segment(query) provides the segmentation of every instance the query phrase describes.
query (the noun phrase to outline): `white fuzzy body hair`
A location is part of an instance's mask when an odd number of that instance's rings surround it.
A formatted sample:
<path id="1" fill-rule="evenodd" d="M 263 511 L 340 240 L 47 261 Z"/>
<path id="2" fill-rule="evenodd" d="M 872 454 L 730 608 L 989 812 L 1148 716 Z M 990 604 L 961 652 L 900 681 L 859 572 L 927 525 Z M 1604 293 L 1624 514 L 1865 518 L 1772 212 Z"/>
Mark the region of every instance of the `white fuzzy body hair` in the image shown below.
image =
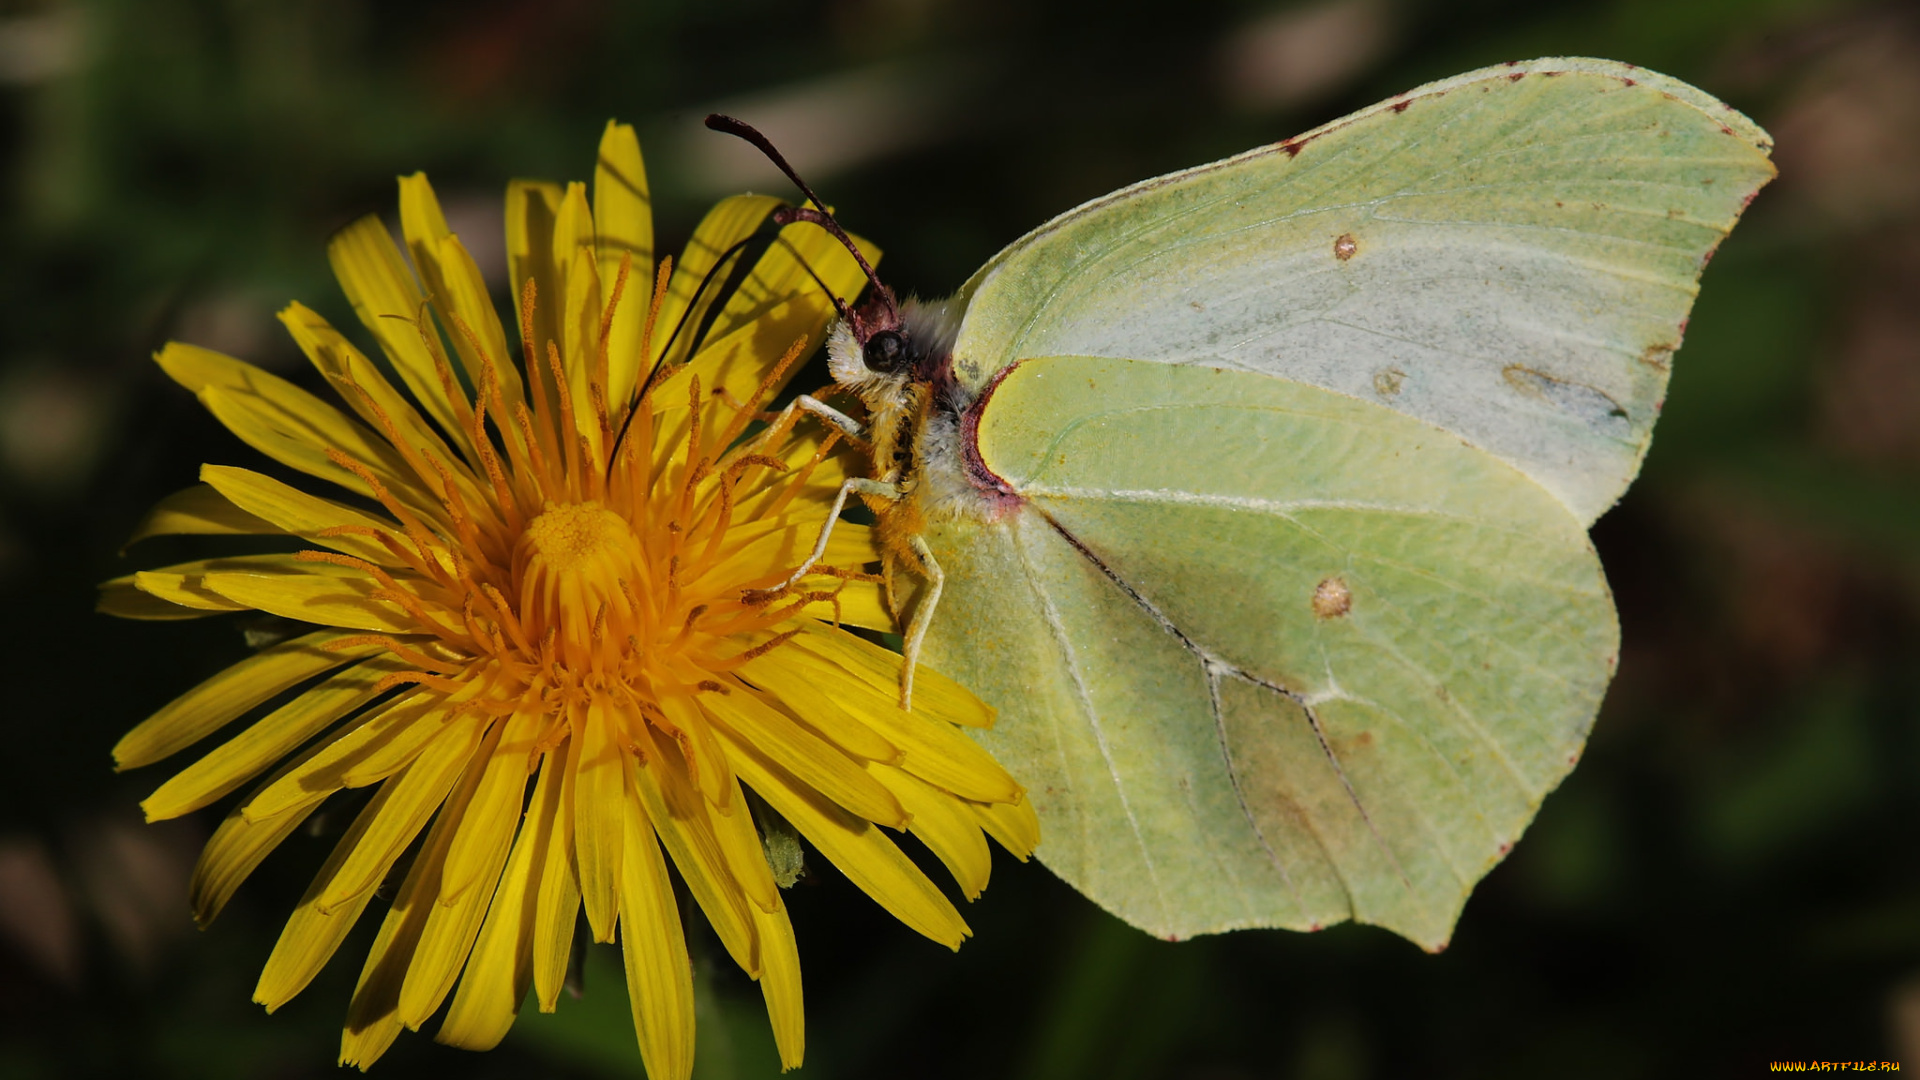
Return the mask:
<path id="1" fill-rule="evenodd" d="M 1004 500 L 987 498 L 973 483 L 966 471 L 959 420 L 956 413 L 938 409 L 930 412 L 920 431 L 916 451 L 920 469 L 920 483 L 915 492 L 926 520 L 937 521 L 968 518 L 980 521 L 992 521 L 1007 511 Z"/>

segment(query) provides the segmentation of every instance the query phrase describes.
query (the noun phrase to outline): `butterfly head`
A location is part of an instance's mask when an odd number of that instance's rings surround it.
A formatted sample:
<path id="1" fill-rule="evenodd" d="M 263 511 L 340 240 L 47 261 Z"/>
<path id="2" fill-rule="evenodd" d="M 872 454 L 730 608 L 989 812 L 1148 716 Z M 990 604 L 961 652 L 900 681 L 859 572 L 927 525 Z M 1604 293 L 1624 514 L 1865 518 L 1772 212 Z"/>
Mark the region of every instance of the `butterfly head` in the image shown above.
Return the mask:
<path id="1" fill-rule="evenodd" d="M 954 335 L 946 302 L 925 303 L 913 298 L 895 305 L 891 294 L 878 294 L 836 322 L 827 339 L 829 370 L 836 382 L 857 394 L 872 411 L 903 399 L 914 385 L 936 381 L 950 356 Z"/>

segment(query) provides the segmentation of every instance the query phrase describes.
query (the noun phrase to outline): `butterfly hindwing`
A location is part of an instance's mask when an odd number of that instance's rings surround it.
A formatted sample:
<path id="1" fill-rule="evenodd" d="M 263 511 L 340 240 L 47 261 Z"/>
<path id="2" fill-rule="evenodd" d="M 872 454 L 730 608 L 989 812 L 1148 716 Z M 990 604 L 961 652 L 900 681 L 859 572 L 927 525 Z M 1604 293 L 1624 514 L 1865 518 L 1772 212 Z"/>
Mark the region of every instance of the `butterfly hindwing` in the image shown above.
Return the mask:
<path id="1" fill-rule="evenodd" d="M 1026 501 L 994 520 L 937 523 L 927 535 L 948 583 L 924 658 L 998 706 L 1000 721 L 982 740 L 1027 787 L 1043 823 L 1042 859 L 1065 879 L 1127 920 L 1166 937 L 1261 925 L 1311 929 L 1351 917 L 1388 927 L 1431 949 L 1443 945 L 1471 887 L 1504 853 L 1577 758 L 1614 664 L 1618 636 L 1609 594 L 1584 529 L 1549 494 L 1509 465 L 1428 424 L 1364 401 L 1256 373 L 1106 358 L 1027 359 L 999 382 L 980 417 L 980 458 Z"/>

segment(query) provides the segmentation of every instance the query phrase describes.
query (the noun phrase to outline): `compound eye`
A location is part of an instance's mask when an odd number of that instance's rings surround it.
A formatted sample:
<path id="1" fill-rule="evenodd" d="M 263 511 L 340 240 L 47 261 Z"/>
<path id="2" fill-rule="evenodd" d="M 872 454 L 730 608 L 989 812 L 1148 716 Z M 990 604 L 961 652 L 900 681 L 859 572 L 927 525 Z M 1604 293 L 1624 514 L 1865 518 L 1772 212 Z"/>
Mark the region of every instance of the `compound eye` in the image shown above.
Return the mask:
<path id="1" fill-rule="evenodd" d="M 870 371 L 887 374 L 895 373 L 908 362 L 909 354 L 906 343 L 898 332 L 891 330 L 882 330 L 869 337 L 863 347 L 863 361 Z"/>

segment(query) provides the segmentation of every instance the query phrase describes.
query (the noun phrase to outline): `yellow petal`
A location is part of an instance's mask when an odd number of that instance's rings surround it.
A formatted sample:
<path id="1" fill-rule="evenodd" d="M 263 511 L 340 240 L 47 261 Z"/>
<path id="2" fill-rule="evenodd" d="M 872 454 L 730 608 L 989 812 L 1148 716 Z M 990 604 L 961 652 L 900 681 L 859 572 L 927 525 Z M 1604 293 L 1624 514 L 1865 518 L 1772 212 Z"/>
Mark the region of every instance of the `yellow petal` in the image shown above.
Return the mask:
<path id="1" fill-rule="evenodd" d="M 203 577 L 211 569 L 232 568 L 233 559 L 210 559 L 181 564 L 155 571 L 138 571 L 130 577 L 138 591 L 165 603 L 210 614 L 250 610 L 249 606 L 227 599 L 204 588 Z"/>
<path id="2" fill-rule="evenodd" d="M 554 767 L 555 756 L 550 751 L 539 774 L 535 792 L 453 1000 L 435 1040 L 471 1050 L 491 1049 L 506 1035 L 532 982 L 538 901 L 548 884 L 542 879 L 557 839 L 564 769 Z M 577 896 L 569 916 L 569 941 L 572 919 L 578 908 Z M 571 870 L 563 868 L 563 875 L 570 878 Z"/>
<path id="3" fill-rule="evenodd" d="M 530 982 L 530 934 L 532 915 L 532 846 L 524 828 L 513 848 L 464 967 L 453 1000 L 434 1039 L 439 1043 L 481 1052 L 496 1047 L 510 1029 Z"/>
<path id="4" fill-rule="evenodd" d="M 517 318 L 521 315 L 520 300 L 527 281 L 534 280 L 538 298 L 533 326 L 519 325 L 522 337 L 533 341 L 543 353 L 547 341 L 559 342 L 558 319 L 563 293 L 557 268 L 553 264 L 553 239 L 557 217 L 565 190 L 559 185 L 544 181 L 516 180 L 509 183 L 506 198 L 506 222 L 510 296 Z"/>
<path id="5" fill-rule="evenodd" d="M 602 292 L 610 299 L 624 259 L 629 261 L 628 277 L 610 327 L 608 397 L 610 406 L 629 400 L 642 364 L 640 346 L 654 275 L 651 197 L 640 147 L 632 127 L 609 121 L 600 143 L 593 186 L 593 217 L 597 230 L 596 243 Z"/>
<path id="6" fill-rule="evenodd" d="M 867 760 L 894 763 L 902 758 L 901 750 L 868 725 L 848 714 L 834 697 L 813 681 L 812 672 L 817 663 L 806 663 L 813 658 L 793 650 L 777 648 L 747 664 L 740 672 L 750 681 L 786 706 L 808 726 L 852 755 Z"/>
<path id="7" fill-rule="evenodd" d="M 670 740 L 653 738 L 643 727 L 635 733 L 646 751 L 645 762 L 630 756 L 628 762 L 629 785 L 702 911 L 736 963 L 751 976 L 758 976 L 760 968 L 749 903 L 734 876 L 711 825 L 709 805 L 684 782 L 684 764 Z"/>
<path id="8" fill-rule="evenodd" d="M 749 693 L 738 691 L 724 695 L 703 695 L 701 706 L 723 726 L 732 729 L 741 740 L 755 746 L 802 782 L 860 817 L 898 829 L 906 827 L 908 816 L 895 797 L 863 770 L 861 765 L 837 747 L 800 727 L 793 719 Z"/>
<path id="9" fill-rule="evenodd" d="M 763 448 L 784 461 L 789 470 L 807 472 L 804 477 L 796 475 L 788 481 L 801 486 L 798 497 L 788 501 L 783 512 L 775 515 L 773 504 L 785 496 L 781 485 L 768 484 L 758 496 L 750 496 L 741 502 L 738 515 L 743 520 L 777 520 L 780 528 L 811 526 L 816 537 L 820 522 L 815 508 L 824 501 L 830 503 L 853 463 L 864 475 L 865 461 L 854 462 L 856 455 L 842 445 L 818 461 L 814 460 L 824 438 L 807 420 L 797 434 L 790 438 L 784 447 Z M 848 559 L 844 565 L 854 565 L 874 561 L 878 556 L 866 555 L 858 559 Z"/>
<path id="10" fill-rule="evenodd" d="M 285 531 L 238 507 L 217 491 L 205 484 L 198 484 L 168 496 L 155 505 L 142 520 L 127 542 L 127 547 L 149 537 L 161 535 L 279 535 Z"/>
<path id="11" fill-rule="evenodd" d="M 587 241 L 578 245 L 565 265 L 566 295 L 564 299 L 565 329 L 571 347 L 563 354 L 564 368 L 568 377 L 575 432 L 587 439 L 595 454 L 601 453 L 600 425 L 589 386 L 598 373 L 603 290 L 598 278 L 597 262 L 589 235 Z M 567 216 L 586 218 L 585 198 L 577 184 L 569 189 L 567 207 L 579 206 L 578 212 Z M 612 410 L 614 402 L 607 402 L 607 407 Z M 580 222 L 590 227 L 590 221 Z"/>
<path id="12" fill-rule="evenodd" d="M 372 490 L 358 477 L 328 460 L 325 450 L 336 449 L 364 465 L 400 497 L 431 505 L 409 468 L 385 440 L 315 396 L 252 365 L 203 348 L 171 342 L 154 358 L 170 377 L 196 394 L 213 415 L 245 442 L 283 464 L 368 496 Z"/>
<path id="13" fill-rule="evenodd" d="M 445 857 L 454 830 L 465 811 L 480 773 L 470 769 L 436 818 L 393 902 L 364 964 L 348 1012 L 348 1019 L 342 1034 L 340 1065 L 358 1065 L 363 1071 L 384 1053 L 404 1026 L 397 1014 L 401 989 L 429 917 L 436 904 Z"/>
<path id="14" fill-rule="evenodd" d="M 502 856 L 523 808 L 531 755 L 544 715 L 522 710 L 506 721 L 497 745 L 485 759 L 484 772 L 469 810 L 450 846 L 441 892 L 443 905 L 462 897 L 475 882 L 484 878 L 496 847 Z M 491 872 L 499 874 L 497 860 Z"/>
<path id="15" fill-rule="evenodd" d="M 760 982 L 784 1072 L 801 1066 L 805 1047 L 804 1006 L 797 945 L 788 915 L 783 905 L 771 911 L 754 911 L 763 960 L 763 970 Z"/>
<path id="16" fill-rule="evenodd" d="M 635 801 L 628 799 L 622 809 L 624 847 L 619 888 L 621 943 L 634 1028 L 647 1076 L 653 1080 L 685 1080 L 692 1073 L 695 1021 L 691 966 L 674 896 L 653 826 Z"/>
<path id="17" fill-rule="evenodd" d="M 203 929 L 212 922 L 245 879 L 282 840 L 300 826 L 322 803 L 317 798 L 289 812 L 264 820 L 249 819 L 239 807 L 232 811 L 215 832 L 197 861 L 190 885 L 190 900 L 196 921 Z M 323 739 L 282 764 L 249 795 L 249 799 L 307 762 L 328 743 Z"/>
<path id="18" fill-rule="evenodd" d="M 579 761 L 575 762 L 574 802 L 571 809 L 581 893 L 595 942 L 613 942 L 617 911 L 617 892 L 624 826 L 620 808 L 629 800 L 624 760 L 628 755 L 615 740 L 615 720 L 597 695 L 586 706 Z"/>
<path id="19" fill-rule="evenodd" d="M 684 362 L 693 335 L 718 291 L 718 287 L 739 256 L 737 252 L 729 254 L 735 244 L 754 234 L 781 202 L 770 196 L 740 195 L 727 198 L 711 209 L 695 230 L 674 268 L 651 342 L 656 361 Z M 713 279 L 704 289 L 699 288 L 711 271 Z M 685 400 L 684 391 L 678 399 L 669 397 L 662 400 Z"/>
<path id="20" fill-rule="evenodd" d="M 184 607 L 143 590 L 137 583 L 137 575 L 127 575 L 101 583 L 95 611 L 116 617 L 148 621 L 175 621 L 207 617 L 243 608 L 213 596 L 219 607 Z"/>
<path id="21" fill-rule="evenodd" d="M 200 740 L 260 703 L 300 683 L 378 651 L 371 645 L 333 651 L 326 646 L 346 635 L 331 631 L 320 631 L 276 645 L 225 669 L 171 702 L 125 735 L 113 749 L 116 767 L 125 770 L 158 761 Z"/>
<path id="22" fill-rule="evenodd" d="M 215 919 L 238 888 L 266 856 L 306 820 L 319 805 L 317 801 L 299 810 L 262 822 L 249 821 L 236 808 L 221 824 L 203 849 L 195 865 L 190 885 L 190 902 L 196 923 L 204 929 Z"/>
<path id="23" fill-rule="evenodd" d="M 897 694 L 901 656 L 855 635 L 818 628 L 795 641 L 807 650 L 830 659 L 874 688 Z M 965 688 L 938 672 L 920 664 L 915 671 L 914 714 L 967 727 L 991 728 L 995 711 Z"/>
<path id="24" fill-rule="evenodd" d="M 398 190 L 402 232 L 410 253 L 423 244 L 433 242 L 452 234 L 447 220 L 427 176 L 423 171 L 398 178 Z"/>
<path id="25" fill-rule="evenodd" d="M 374 1012 L 382 1006 L 369 1005 L 357 1013 L 350 1002 L 348 1022 L 342 1033 L 341 1048 L 337 1063 L 340 1067 L 357 1067 L 364 1073 L 383 1055 L 403 1029 L 392 1006 L 386 1006 L 384 1012 Z M 382 940 L 376 937 L 376 947 Z M 380 1000 L 369 997 L 369 1001 Z"/>
<path id="26" fill-rule="evenodd" d="M 400 776 L 382 785 L 339 840 L 283 928 L 257 982 L 252 999 L 272 1013 L 304 989 L 335 952 L 373 897 L 370 889 L 346 904 L 324 905 L 321 898 L 353 854 L 358 851 L 371 826 L 383 816 L 404 778 Z"/>
<path id="27" fill-rule="evenodd" d="M 709 803 L 720 808 L 728 807 L 735 790 L 733 777 L 723 751 L 713 739 L 707 717 L 690 698 L 669 694 L 657 702 L 671 723 L 682 731 L 694 743 L 688 767 L 695 784 Z"/>
<path id="28" fill-rule="evenodd" d="M 844 521 L 836 523 L 821 561 L 831 565 L 849 569 L 856 568 L 880 561 L 881 555 L 871 528 L 854 522 Z"/>
<path id="29" fill-rule="evenodd" d="M 470 410 L 463 395 L 458 401 L 451 394 L 464 394 L 456 383 L 449 388 L 436 366 L 434 353 L 441 350 L 435 329 L 426 319 L 426 300 L 389 232 L 377 216 L 367 215 L 337 232 L 328 245 L 329 261 L 357 315 L 376 340 L 413 395 L 443 431 L 449 432 L 463 449 L 471 451 L 465 432 Z"/>
<path id="30" fill-rule="evenodd" d="M 471 769 L 481 737 L 479 717 L 458 718 L 432 741 L 398 774 L 381 789 L 393 792 L 382 813 L 376 815 L 315 902 L 323 912 L 361 899 L 377 887 L 392 865 L 445 800 L 457 781 Z"/>
<path id="31" fill-rule="evenodd" d="M 408 1028 L 417 1030 L 444 1002 L 469 955 L 491 898 L 498 887 L 523 802 L 527 759 L 539 718 L 518 713 L 511 721 L 494 724 L 469 770 L 481 773 L 459 818 L 443 864 L 440 889 L 401 989 L 398 1016 Z M 488 799 L 497 800 L 502 806 L 488 806 Z"/>
<path id="32" fill-rule="evenodd" d="M 398 986 L 424 919 L 424 913 L 395 906 L 389 910 L 363 968 L 354 996 L 349 1002 L 348 1017 L 342 1032 L 339 1066 L 354 1066 L 365 1072 L 383 1055 L 404 1028 L 397 1015 Z M 408 918 L 419 913 L 419 920 Z"/>
<path id="33" fill-rule="evenodd" d="M 402 228 L 415 264 L 472 386 L 483 385 L 486 360 L 490 360 L 509 408 L 524 400 L 521 381 L 511 361 L 504 330 L 481 271 L 464 245 L 452 234 L 424 172 L 400 178 Z"/>
<path id="34" fill-rule="evenodd" d="M 719 849 L 732 878 L 749 900 L 763 912 L 772 912 L 780 908 L 779 888 L 775 881 L 759 834 L 754 824 L 752 814 L 739 792 L 737 780 L 729 773 L 727 782 L 731 790 L 731 810 L 710 809 L 708 815 Z"/>
<path id="35" fill-rule="evenodd" d="M 759 322 L 741 326 L 722 336 L 708 330 L 703 335 L 701 349 L 690 364 L 672 377 L 661 381 L 654 393 L 661 408 L 684 408 L 691 379 L 697 376 L 704 392 L 732 394 L 736 400 L 746 401 L 754 395 L 769 372 L 771 361 L 799 342 L 802 356 L 807 355 L 824 336 L 825 319 L 803 299 L 771 309 Z M 686 344 L 701 327 L 699 319 L 716 287 L 710 284 L 693 316 L 687 319 L 672 349 L 676 359 L 684 355 Z M 672 326 L 656 330 L 656 341 L 672 330 Z M 788 372 L 787 379 L 800 368 L 796 364 Z"/>
<path id="36" fill-rule="evenodd" d="M 907 926 L 955 950 L 970 931 L 962 918 L 936 886 L 872 823 L 849 814 L 722 729 L 740 777 L 786 819 L 841 872 Z"/>
<path id="37" fill-rule="evenodd" d="M 602 315 L 601 292 L 594 246 L 594 228 L 585 185 L 578 182 L 567 184 L 555 216 L 551 253 L 552 265 L 559 276 L 558 293 L 543 294 L 543 301 L 559 305 L 557 345 L 569 383 L 577 430 L 585 435 L 598 426 L 585 423 L 590 413 L 587 384 L 597 362 L 600 319 Z M 542 340 L 541 364 L 548 361 Z"/>
<path id="38" fill-rule="evenodd" d="M 438 522 L 449 522 L 438 502 L 446 497 L 446 476 L 451 476 L 464 506 L 471 508 L 485 506 L 485 498 L 466 464 L 456 459 L 440 436 L 357 348 L 317 313 L 296 301 L 280 312 L 278 316 L 302 350 L 340 396 L 375 430 L 384 434 L 406 456 L 422 464 L 409 466 L 422 489 L 431 493 L 434 502 L 420 506 L 416 512 Z M 463 397 L 456 414 L 440 421 L 445 429 L 453 432 L 468 461 L 477 461 L 465 434 L 468 417 Z M 441 396 L 446 410 L 456 409 Z"/>
<path id="39" fill-rule="evenodd" d="M 912 816 L 910 831 L 941 860 L 969 900 L 975 900 L 988 883 L 991 867 L 991 854 L 983 836 L 980 822 L 968 810 L 968 802 L 897 769 L 882 765 L 868 765 L 869 771 L 896 796 Z"/>
<path id="40" fill-rule="evenodd" d="M 262 474 L 239 467 L 203 464 L 200 475 L 210 489 L 241 511 L 269 525 L 270 531 L 295 534 L 325 547 L 387 567 L 403 566 L 405 562 L 383 543 L 363 535 L 321 536 L 325 530 L 346 527 L 382 530 L 405 543 L 405 532 L 396 524 L 333 501 L 317 497 Z"/>
<path id="41" fill-rule="evenodd" d="M 384 587 L 370 576 L 345 577 L 323 572 L 250 572 L 209 572 L 200 577 L 200 585 L 211 592 L 246 607 L 317 625 L 406 634 L 426 631 L 399 604 L 372 596 Z M 295 564 L 305 571 L 328 564 Z"/>
<path id="42" fill-rule="evenodd" d="M 683 588 L 708 580 L 728 585 L 760 579 L 783 580 L 812 550 L 818 539 L 820 523 L 817 517 L 798 525 L 764 519 L 743 521 L 741 525 L 728 530 L 730 542 L 738 532 L 737 545 L 722 549 L 722 558 L 697 578 L 683 580 Z M 836 524 L 820 563 L 845 569 L 855 569 L 880 560 L 868 529 L 849 521 Z M 805 588 L 832 589 L 838 582 L 821 577 L 803 579 Z"/>
<path id="43" fill-rule="evenodd" d="M 550 837 L 545 847 L 534 916 L 533 981 L 540 1012 L 555 1012 L 572 952 L 572 944 L 581 908 L 581 897 L 575 872 L 572 819 L 574 772 L 570 759 L 574 740 L 569 740 L 547 754 L 535 800 L 545 814 L 551 814 Z"/>
<path id="44" fill-rule="evenodd" d="M 365 572 L 359 569 L 324 563 L 307 562 L 287 554 L 262 554 L 198 560 L 136 573 L 130 577 L 138 589 L 169 603 L 216 612 L 250 610 L 254 606 L 222 596 L 207 587 L 205 578 L 210 574 L 225 573 L 255 574 L 275 578 L 318 576 L 333 579 L 362 579 Z"/>
<path id="45" fill-rule="evenodd" d="M 377 657 L 335 675 L 285 704 L 167 781 L 141 804 L 149 822 L 172 818 L 209 805 L 287 755 L 335 721 L 371 700 L 381 679 L 397 671 L 407 670 L 409 665 L 391 657 Z"/>
<path id="46" fill-rule="evenodd" d="M 1039 823 L 1030 801 L 1024 798 L 1016 803 L 969 803 L 969 808 L 986 832 L 1020 860 L 1025 861 L 1041 840 Z"/>
<path id="47" fill-rule="evenodd" d="M 685 585 L 710 581 L 732 586 L 749 583 L 771 585 L 786 578 L 793 567 L 810 553 L 818 538 L 820 523 L 816 515 L 795 522 L 786 515 L 775 518 L 753 516 L 765 508 L 750 501 L 740 508 L 743 523 L 729 530 L 729 540 L 716 564 Z M 834 600 L 819 600 L 802 609 L 806 615 L 819 620 L 888 631 L 896 630 L 892 615 L 886 609 L 878 583 L 840 579 L 823 573 L 804 577 L 794 591 L 836 593 Z M 819 565 L 854 571 L 880 560 L 869 527 L 851 522 L 836 522 Z M 819 503 L 803 494 L 793 502 L 808 507 L 810 516 Z M 820 490 L 816 500 L 831 499 L 835 487 L 829 485 Z M 768 495 L 778 494 L 780 485 L 769 485 Z"/>
<path id="48" fill-rule="evenodd" d="M 450 711 L 445 698 L 431 692 L 419 691 L 398 696 L 356 717 L 351 727 L 335 736 L 303 761 L 241 803 L 240 811 L 251 820 L 264 821 L 299 807 L 310 805 L 345 787 L 363 786 L 386 778 L 411 761 L 429 739 L 441 732 Z"/>
<path id="49" fill-rule="evenodd" d="M 801 610 L 808 617 L 830 625 L 853 626 L 885 632 L 898 632 L 900 628 L 885 605 L 883 592 L 877 584 L 850 580 L 839 588 L 833 600 L 816 601 Z"/>
<path id="50" fill-rule="evenodd" d="M 850 304 L 868 284 L 867 277 L 841 242 L 824 229 L 811 223 L 798 222 L 785 226 L 742 281 L 714 322 L 715 338 L 756 322 L 774 309 L 798 300 L 819 313 L 822 324 L 835 315 L 834 297 Z M 877 265 L 881 254 L 878 246 L 860 236 L 851 236 L 871 265 Z M 832 296 L 820 290 L 823 283 Z"/>
<path id="51" fill-rule="evenodd" d="M 831 299 L 809 273 L 809 267 L 834 295 L 850 303 L 868 283 L 864 274 L 842 244 L 823 229 L 809 223 L 795 223 L 785 227 L 735 291 L 708 331 L 707 340 L 720 343 L 740 331 L 747 330 L 760 340 L 760 355 L 777 354 L 799 337 L 807 341 L 803 356 L 818 347 L 836 310 Z M 757 388 L 765 374 L 765 359 L 758 374 L 731 365 L 716 384 L 743 399 Z M 871 264 L 878 263 L 880 250 L 868 241 L 854 237 Z M 772 390 L 776 394 L 799 369 L 796 365 Z M 703 355 L 696 363 L 705 370 L 709 360 Z"/>
<path id="52" fill-rule="evenodd" d="M 1012 802 L 1021 796 L 1021 788 L 990 755 L 950 724 L 930 718 L 921 712 L 918 685 L 913 713 L 899 709 L 897 684 L 883 689 L 833 663 L 821 662 L 806 667 L 816 687 L 851 715 L 868 724 L 902 751 L 898 767 L 968 799 L 992 802 Z M 782 649 L 798 647 L 817 661 L 825 661 L 825 654 L 846 655 L 837 645 L 852 635 L 816 623 Z M 759 660 L 742 667 L 742 674 L 750 678 Z"/>

